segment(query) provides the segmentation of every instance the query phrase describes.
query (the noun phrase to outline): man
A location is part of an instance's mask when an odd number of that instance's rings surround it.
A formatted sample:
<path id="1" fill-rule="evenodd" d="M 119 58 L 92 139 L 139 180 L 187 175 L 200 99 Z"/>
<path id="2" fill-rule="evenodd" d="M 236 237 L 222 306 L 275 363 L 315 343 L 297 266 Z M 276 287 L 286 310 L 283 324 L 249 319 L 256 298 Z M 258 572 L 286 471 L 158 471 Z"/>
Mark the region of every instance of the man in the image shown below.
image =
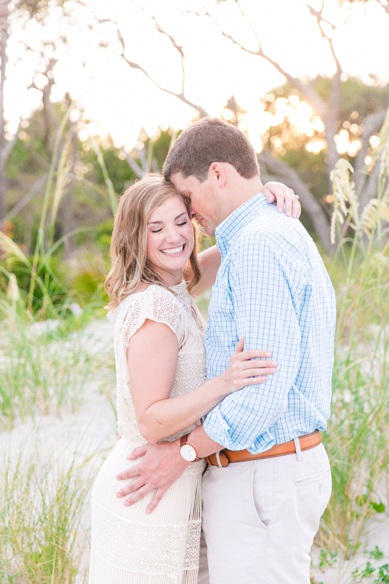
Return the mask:
<path id="1" fill-rule="evenodd" d="M 209 235 L 215 235 L 221 255 L 221 265 L 212 291 L 206 340 L 207 376 L 211 378 L 224 371 L 239 339 L 243 336 L 245 349 L 266 349 L 278 363 L 277 373 L 260 386 L 249 386 L 227 397 L 207 415 L 204 423 L 180 441 L 147 445 L 134 451 L 132 458 L 145 455 L 140 465 L 120 474 L 120 478 L 141 477 L 148 490 L 157 489 L 150 511 L 156 506 L 166 490 L 195 458 L 207 457 L 210 464 L 203 481 L 203 527 L 207 544 L 210 584 L 309 584 L 310 548 L 331 493 L 331 478 L 328 458 L 321 442 L 321 432 L 326 429 L 329 415 L 335 322 L 335 301 L 333 288 L 316 247 L 301 223 L 279 213 L 263 196 L 256 155 L 247 138 L 236 128 L 217 119 L 207 118 L 196 123 L 182 133 L 173 146 L 164 165 L 165 178 L 190 200 L 193 213 Z M 132 493 L 131 485 L 121 491 L 122 495 Z M 135 503 L 142 495 L 136 492 L 131 499 Z"/>

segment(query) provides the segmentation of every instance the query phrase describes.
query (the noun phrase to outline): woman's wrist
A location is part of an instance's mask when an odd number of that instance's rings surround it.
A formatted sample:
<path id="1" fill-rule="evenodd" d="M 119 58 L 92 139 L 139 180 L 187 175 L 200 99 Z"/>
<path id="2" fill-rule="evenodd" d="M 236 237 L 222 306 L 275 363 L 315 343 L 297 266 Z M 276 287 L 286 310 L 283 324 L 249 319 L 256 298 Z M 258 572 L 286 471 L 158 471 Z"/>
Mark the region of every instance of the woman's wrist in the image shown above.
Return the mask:
<path id="1" fill-rule="evenodd" d="M 215 378 L 217 381 L 217 396 L 220 400 L 225 398 L 225 397 L 231 393 L 231 385 L 226 371 L 221 374 Z"/>

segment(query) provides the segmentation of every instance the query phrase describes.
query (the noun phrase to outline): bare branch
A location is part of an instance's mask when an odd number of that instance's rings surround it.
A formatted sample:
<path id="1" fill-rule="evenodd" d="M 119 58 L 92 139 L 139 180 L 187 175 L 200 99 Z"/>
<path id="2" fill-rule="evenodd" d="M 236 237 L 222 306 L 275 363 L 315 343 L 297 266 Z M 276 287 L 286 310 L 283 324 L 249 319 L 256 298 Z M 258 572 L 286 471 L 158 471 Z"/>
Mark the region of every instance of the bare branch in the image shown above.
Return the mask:
<path id="1" fill-rule="evenodd" d="M 326 103 L 323 99 L 314 89 L 311 85 L 304 83 L 298 78 L 293 76 L 284 69 L 281 65 L 266 54 L 263 49 L 258 36 L 254 30 L 246 15 L 240 5 L 238 0 L 234 0 L 252 31 L 258 46 L 257 50 L 254 51 L 244 46 L 231 35 L 225 31 L 222 27 L 209 12 L 206 8 L 203 15 L 211 19 L 213 23 L 217 26 L 221 34 L 232 42 L 236 46 L 246 53 L 264 58 L 268 62 L 280 73 L 284 76 L 291 85 L 301 92 L 314 108 L 318 114 L 324 117 L 326 115 L 328 107 Z M 195 11 L 190 13 L 198 15 Z"/>
<path id="2" fill-rule="evenodd" d="M 341 65 L 339 60 L 334 49 L 332 37 L 328 35 L 322 25 L 323 23 L 329 25 L 333 33 L 336 27 L 330 22 L 322 17 L 322 14 L 324 6 L 324 1 L 322 0 L 322 6 L 319 12 L 315 10 L 310 6 L 307 6 L 310 12 L 316 19 L 319 30 L 323 39 L 327 40 L 332 55 L 336 65 L 337 72 L 341 73 L 342 71 Z"/>
<path id="3" fill-rule="evenodd" d="M 180 93 L 175 92 L 167 88 L 162 86 L 150 75 L 146 69 L 139 64 L 128 59 L 125 54 L 126 44 L 125 46 L 125 41 L 118 25 L 115 21 L 106 19 L 102 20 L 96 18 L 97 22 L 102 23 L 108 22 L 115 26 L 121 47 L 120 55 L 123 59 L 131 68 L 139 70 L 159 89 L 177 98 L 184 103 L 196 110 L 203 117 L 208 117 L 208 112 L 198 104 L 193 102 L 187 98 L 184 92 L 184 77 L 183 79 L 181 91 Z M 177 51 L 178 49 L 178 45 L 174 44 Z M 169 38 L 171 36 L 164 32 Z M 183 63 L 181 64 L 183 69 Z M 172 38 L 171 41 L 173 43 Z"/>
<path id="4" fill-rule="evenodd" d="M 369 140 L 371 136 L 379 131 L 384 121 L 386 113 L 386 110 L 380 110 L 367 116 L 363 122 L 364 127 L 360 137 L 361 141 L 361 148 L 358 153 L 356 158 L 354 180 L 357 190 L 363 177 L 363 173 L 365 166 L 365 159 L 367 155 L 369 147 Z"/>
<path id="5" fill-rule="evenodd" d="M 163 35 L 165 35 L 170 41 L 173 47 L 177 50 L 180 55 L 182 80 L 181 87 L 181 93 L 184 94 L 185 86 L 185 75 L 184 60 L 184 56 L 183 47 L 178 45 L 175 40 L 174 37 L 169 34 L 163 29 L 160 26 L 155 17 L 152 14 L 152 18 L 156 26 L 157 31 Z"/>
<path id="6" fill-rule="evenodd" d="M 31 188 L 13 208 L 5 217 L 4 221 L 11 221 L 30 201 L 33 197 L 39 193 L 39 191 L 43 190 L 48 177 L 47 173 L 37 179 Z"/>

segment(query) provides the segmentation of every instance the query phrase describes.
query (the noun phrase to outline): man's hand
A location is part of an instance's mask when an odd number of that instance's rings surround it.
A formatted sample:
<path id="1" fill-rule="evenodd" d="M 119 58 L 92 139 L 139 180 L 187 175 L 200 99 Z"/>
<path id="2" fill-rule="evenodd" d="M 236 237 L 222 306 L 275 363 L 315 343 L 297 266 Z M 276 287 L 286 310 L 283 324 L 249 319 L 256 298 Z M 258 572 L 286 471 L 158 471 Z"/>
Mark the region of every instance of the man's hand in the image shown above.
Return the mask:
<path id="1" fill-rule="evenodd" d="M 274 181 L 270 181 L 264 185 L 262 192 L 270 203 L 276 202 L 278 210 L 281 212 L 285 209 L 286 214 L 295 218 L 299 218 L 301 211 L 301 206 L 293 190 L 287 187 L 282 183 Z"/>
<path id="2" fill-rule="evenodd" d="M 143 457 L 142 461 L 138 464 L 119 474 L 116 478 L 119 480 L 133 479 L 133 481 L 123 488 L 117 493 L 117 497 L 121 498 L 133 493 L 133 495 L 125 500 L 124 505 L 128 506 L 132 505 L 144 497 L 153 490 L 156 490 L 155 494 L 147 508 L 146 513 L 151 513 L 157 506 L 168 488 L 180 477 L 183 472 L 191 463 L 186 462 L 181 456 L 179 450 L 180 447 L 179 440 L 172 442 L 158 442 L 154 444 L 147 443 L 133 450 L 127 459 L 132 460 Z"/>

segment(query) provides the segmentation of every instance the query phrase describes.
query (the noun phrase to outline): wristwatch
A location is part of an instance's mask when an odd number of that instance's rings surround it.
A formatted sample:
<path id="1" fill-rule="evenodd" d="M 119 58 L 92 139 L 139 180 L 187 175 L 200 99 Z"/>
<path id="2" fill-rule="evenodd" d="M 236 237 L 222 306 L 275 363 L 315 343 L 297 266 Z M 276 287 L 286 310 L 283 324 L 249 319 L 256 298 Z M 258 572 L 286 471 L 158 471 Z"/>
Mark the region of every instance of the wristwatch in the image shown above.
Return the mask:
<path id="1" fill-rule="evenodd" d="M 180 439 L 180 453 L 183 459 L 187 461 L 188 462 L 192 462 L 199 461 L 200 459 L 197 455 L 197 453 L 194 447 L 189 444 L 188 443 L 188 434 L 183 436 Z"/>

